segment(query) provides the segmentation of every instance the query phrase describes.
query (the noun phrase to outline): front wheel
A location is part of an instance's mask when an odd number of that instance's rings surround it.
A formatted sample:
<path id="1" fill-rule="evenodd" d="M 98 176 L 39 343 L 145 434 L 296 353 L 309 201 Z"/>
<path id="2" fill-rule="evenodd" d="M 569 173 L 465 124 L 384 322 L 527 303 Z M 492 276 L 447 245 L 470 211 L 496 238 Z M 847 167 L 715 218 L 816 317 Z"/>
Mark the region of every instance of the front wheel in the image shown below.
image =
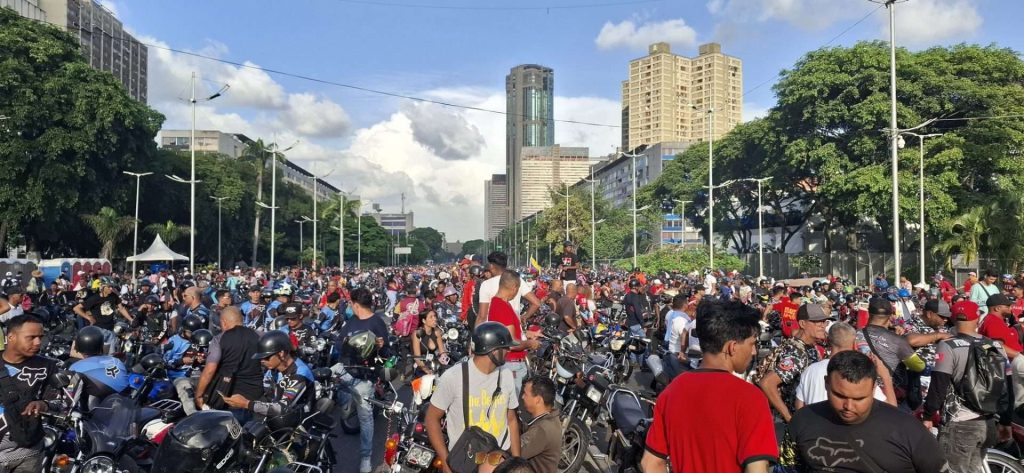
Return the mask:
<path id="1" fill-rule="evenodd" d="M 580 471 L 590 443 L 590 430 L 586 426 L 582 420 L 576 417 L 571 417 L 563 433 L 562 451 L 558 466 L 559 473 L 576 473 Z"/>
<path id="2" fill-rule="evenodd" d="M 1024 473 L 1024 467 L 1021 462 L 1009 454 L 1000 450 L 994 449 L 988 449 L 984 458 L 983 473 Z"/>

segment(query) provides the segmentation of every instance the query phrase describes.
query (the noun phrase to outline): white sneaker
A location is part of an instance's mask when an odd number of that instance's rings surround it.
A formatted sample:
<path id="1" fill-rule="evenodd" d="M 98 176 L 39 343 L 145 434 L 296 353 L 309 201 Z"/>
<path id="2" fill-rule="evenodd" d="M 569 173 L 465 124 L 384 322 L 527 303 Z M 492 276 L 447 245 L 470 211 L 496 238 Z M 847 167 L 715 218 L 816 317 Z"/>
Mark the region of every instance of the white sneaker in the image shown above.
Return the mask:
<path id="1" fill-rule="evenodd" d="M 371 459 L 367 457 L 363 457 L 361 461 L 359 472 L 362 473 L 372 473 L 372 468 Z"/>

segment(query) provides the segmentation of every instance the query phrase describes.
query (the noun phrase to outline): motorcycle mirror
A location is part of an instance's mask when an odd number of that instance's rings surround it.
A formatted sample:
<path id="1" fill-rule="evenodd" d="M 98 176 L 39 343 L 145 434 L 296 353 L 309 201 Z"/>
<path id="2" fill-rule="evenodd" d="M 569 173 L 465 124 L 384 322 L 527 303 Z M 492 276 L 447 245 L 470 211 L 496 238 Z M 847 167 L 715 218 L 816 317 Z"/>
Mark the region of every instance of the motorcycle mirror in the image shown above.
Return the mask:
<path id="1" fill-rule="evenodd" d="M 334 374 L 330 368 L 318 368 L 313 371 L 314 379 L 318 381 L 324 381 L 328 380 L 332 378 Z"/>
<path id="2" fill-rule="evenodd" d="M 51 376 L 51 383 L 62 388 L 67 387 L 72 383 L 72 373 L 68 371 L 62 371 L 64 370 L 53 373 Z"/>

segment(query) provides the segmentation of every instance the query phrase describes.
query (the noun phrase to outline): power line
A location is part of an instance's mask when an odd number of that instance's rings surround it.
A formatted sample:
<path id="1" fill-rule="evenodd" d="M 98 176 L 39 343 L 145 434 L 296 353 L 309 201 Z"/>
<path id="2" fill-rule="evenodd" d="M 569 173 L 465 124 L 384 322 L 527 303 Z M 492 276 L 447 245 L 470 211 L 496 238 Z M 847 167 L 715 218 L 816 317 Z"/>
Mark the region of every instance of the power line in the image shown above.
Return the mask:
<path id="1" fill-rule="evenodd" d="M 665 0 L 642 0 L 619 2 L 609 2 L 571 5 L 531 6 L 490 6 L 470 5 L 466 6 L 450 5 L 403 3 L 399 2 L 382 2 L 367 0 L 337 0 L 344 3 L 386 7 L 395 7 L 425 9 L 454 10 L 493 11 L 539 11 L 584 9 L 623 6 L 630 6 L 653 3 L 659 3 Z"/>

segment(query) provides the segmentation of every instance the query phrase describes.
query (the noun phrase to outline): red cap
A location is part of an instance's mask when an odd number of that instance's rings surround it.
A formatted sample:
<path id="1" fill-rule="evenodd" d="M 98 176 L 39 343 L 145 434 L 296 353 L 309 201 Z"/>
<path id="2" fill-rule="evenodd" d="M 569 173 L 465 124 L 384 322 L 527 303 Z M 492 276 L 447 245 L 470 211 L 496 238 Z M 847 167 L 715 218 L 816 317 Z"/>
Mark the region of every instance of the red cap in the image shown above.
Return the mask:
<path id="1" fill-rule="evenodd" d="M 979 307 L 977 303 L 967 300 L 961 300 L 954 304 L 951 309 L 952 316 L 958 321 L 973 321 L 978 320 L 980 316 L 978 311 Z"/>

